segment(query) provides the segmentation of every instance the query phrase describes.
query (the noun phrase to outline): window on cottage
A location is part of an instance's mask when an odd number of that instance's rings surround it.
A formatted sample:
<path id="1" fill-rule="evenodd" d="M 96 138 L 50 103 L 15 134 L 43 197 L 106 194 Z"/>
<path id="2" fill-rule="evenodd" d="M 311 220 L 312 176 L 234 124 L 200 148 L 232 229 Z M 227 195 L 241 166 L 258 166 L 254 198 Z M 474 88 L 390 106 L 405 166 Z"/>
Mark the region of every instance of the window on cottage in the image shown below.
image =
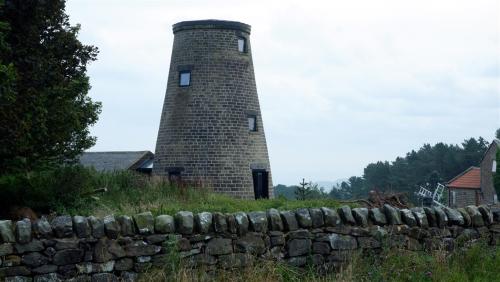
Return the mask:
<path id="1" fill-rule="evenodd" d="M 248 121 L 248 129 L 253 132 L 257 131 L 257 119 L 256 115 L 250 115 L 247 117 Z"/>
<path id="2" fill-rule="evenodd" d="M 183 71 L 179 72 L 179 86 L 189 86 L 190 84 L 191 71 Z"/>
<path id="3" fill-rule="evenodd" d="M 242 37 L 239 37 L 238 40 L 238 51 L 242 53 L 246 52 L 246 39 Z"/>
<path id="4" fill-rule="evenodd" d="M 496 160 L 493 160 L 492 165 L 492 172 L 496 172 L 496 169 L 497 165 Z"/>
<path id="5" fill-rule="evenodd" d="M 454 191 L 452 191 L 452 207 L 455 207 L 456 205 L 456 192 Z"/>

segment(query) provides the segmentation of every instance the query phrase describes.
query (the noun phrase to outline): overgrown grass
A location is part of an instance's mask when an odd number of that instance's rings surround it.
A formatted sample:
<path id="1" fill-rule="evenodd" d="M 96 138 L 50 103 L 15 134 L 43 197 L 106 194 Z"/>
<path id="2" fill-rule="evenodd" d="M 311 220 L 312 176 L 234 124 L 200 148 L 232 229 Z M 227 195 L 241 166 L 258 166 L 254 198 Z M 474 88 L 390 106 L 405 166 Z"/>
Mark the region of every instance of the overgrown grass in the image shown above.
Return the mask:
<path id="1" fill-rule="evenodd" d="M 493 247 L 481 243 L 475 245 L 468 249 L 460 250 L 450 254 L 440 251 L 430 253 L 399 250 L 395 249 L 386 249 L 380 254 L 364 254 L 359 252 L 353 253 L 351 259 L 340 271 L 321 274 L 313 267 L 301 269 L 288 266 L 283 263 L 268 261 L 261 261 L 244 269 L 222 270 L 208 273 L 204 270 L 185 268 L 179 268 L 173 271 L 154 269 L 140 277 L 142 281 L 242 281 L 255 282 L 280 281 L 315 281 L 319 282 L 328 281 L 446 281 L 452 282 L 459 281 L 500 281 L 500 246 Z"/>
<path id="2" fill-rule="evenodd" d="M 196 212 L 206 211 L 227 213 L 241 211 L 251 211 L 266 210 L 272 208 L 283 210 L 294 209 L 302 207 L 338 207 L 339 203 L 332 199 L 314 199 L 302 201 L 280 198 L 261 200 L 251 200 L 237 199 L 221 194 L 213 193 L 209 188 L 194 188 L 173 186 L 158 178 L 151 178 L 127 171 L 120 172 L 94 173 L 92 183 L 93 188 L 106 188 L 107 192 L 85 197 L 85 200 L 77 205 L 58 207 L 57 213 L 64 213 L 101 216 L 108 214 L 132 214 L 149 210 L 155 214 L 174 214 L 178 211 L 185 210 Z"/>

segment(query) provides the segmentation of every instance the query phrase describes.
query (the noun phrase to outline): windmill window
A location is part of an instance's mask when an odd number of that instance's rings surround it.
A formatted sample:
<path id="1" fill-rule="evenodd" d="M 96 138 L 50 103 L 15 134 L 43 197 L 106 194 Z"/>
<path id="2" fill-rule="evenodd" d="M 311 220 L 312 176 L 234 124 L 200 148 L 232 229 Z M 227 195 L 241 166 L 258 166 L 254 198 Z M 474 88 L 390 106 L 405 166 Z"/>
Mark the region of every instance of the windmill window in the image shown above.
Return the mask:
<path id="1" fill-rule="evenodd" d="M 246 39 L 242 37 L 239 37 L 238 40 L 238 51 L 242 53 L 245 53 L 246 51 Z"/>
<path id="2" fill-rule="evenodd" d="M 182 71 L 180 72 L 179 73 L 179 86 L 183 87 L 190 86 L 191 72 L 192 71 Z"/>
<path id="3" fill-rule="evenodd" d="M 249 131 L 254 132 L 258 131 L 257 130 L 257 116 L 255 115 L 248 115 L 247 119 L 248 121 L 248 127 Z"/>

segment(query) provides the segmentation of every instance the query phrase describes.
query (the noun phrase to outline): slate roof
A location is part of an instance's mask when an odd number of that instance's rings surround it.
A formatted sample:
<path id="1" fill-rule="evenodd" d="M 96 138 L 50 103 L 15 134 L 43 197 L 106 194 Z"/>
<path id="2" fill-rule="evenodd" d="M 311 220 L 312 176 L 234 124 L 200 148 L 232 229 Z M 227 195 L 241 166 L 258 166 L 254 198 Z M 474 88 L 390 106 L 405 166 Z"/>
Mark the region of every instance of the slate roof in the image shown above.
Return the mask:
<path id="1" fill-rule="evenodd" d="M 154 157 L 153 153 L 149 151 L 112 151 L 108 152 L 84 152 L 80 157 L 79 161 L 83 166 L 90 167 L 94 167 L 98 171 L 128 170 L 128 169 L 135 170 L 143 168 L 149 167 Z"/>
<path id="2" fill-rule="evenodd" d="M 471 167 L 466 170 L 460 174 L 455 177 L 447 183 L 448 188 L 475 189 L 480 189 L 480 168 L 476 167 Z"/>

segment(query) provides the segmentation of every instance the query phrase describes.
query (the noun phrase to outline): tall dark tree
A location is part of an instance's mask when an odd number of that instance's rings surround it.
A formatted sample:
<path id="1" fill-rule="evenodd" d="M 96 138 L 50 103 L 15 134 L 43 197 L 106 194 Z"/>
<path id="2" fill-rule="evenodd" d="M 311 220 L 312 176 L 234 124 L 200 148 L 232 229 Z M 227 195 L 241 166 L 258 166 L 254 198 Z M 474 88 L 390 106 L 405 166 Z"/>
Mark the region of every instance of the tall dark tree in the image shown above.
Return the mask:
<path id="1" fill-rule="evenodd" d="M 87 72 L 87 64 L 95 60 L 98 52 L 96 47 L 82 44 L 77 37 L 80 25 L 71 26 L 68 17 L 65 13 L 65 0 L 8 0 L 0 4 L 0 82 L 0 173 L 15 171 L 27 171 L 48 164 L 61 163 L 73 159 L 85 149 L 91 147 L 95 142 L 95 138 L 89 135 L 89 126 L 97 121 L 101 105 L 91 100 L 87 95 L 90 88 Z"/>

